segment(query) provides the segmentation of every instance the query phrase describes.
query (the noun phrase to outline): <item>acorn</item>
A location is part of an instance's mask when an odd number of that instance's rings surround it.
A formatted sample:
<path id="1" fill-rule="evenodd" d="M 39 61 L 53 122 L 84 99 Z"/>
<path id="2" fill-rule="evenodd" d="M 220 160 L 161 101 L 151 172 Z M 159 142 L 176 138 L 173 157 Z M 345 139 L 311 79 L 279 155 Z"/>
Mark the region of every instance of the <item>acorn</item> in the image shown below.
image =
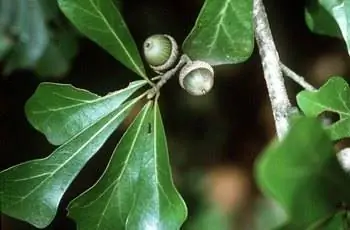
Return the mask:
<path id="1" fill-rule="evenodd" d="M 197 61 L 193 61 L 186 64 L 181 70 L 179 76 L 179 80 L 180 86 L 192 95 L 199 96 L 207 94 L 212 88 L 214 84 L 214 71 L 210 64 L 203 61 Z"/>
<path id="2" fill-rule="evenodd" d="M 175 66 L 179 58 L 179 53 L 178 46 L 174 38 L 168 35 L 164 34 L 157 34 L 149 37 L 144 41 L 143 48 L 144 56 L 147 62 L 154 71 L 160 74 L 165 72 Z"/>

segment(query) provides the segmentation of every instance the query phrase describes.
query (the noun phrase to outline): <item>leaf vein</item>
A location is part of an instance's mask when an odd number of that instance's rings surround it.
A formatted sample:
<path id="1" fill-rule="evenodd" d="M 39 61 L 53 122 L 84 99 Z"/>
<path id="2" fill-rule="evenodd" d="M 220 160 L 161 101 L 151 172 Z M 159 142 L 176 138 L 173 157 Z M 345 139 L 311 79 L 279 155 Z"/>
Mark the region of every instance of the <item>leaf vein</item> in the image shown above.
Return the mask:
<path id="1" fill-rule="evenodd" d="M 126 48 L 123 43 L 113 29 L 108 21 L 101 12 L 96 4 L 91 0 L 89 0 L 89 1 L 95 10 L 96 10 L 100 17 L 107 27 L 111 32 L 111 33 L 115 38 L 122 48 L 122 49 L 127 56 L 130 61 L 139 74 L 141 74 L 141 76 L 144 76 L 143 72 L 135 62 Z M 112 2 L 112 6 L 116 11 L 117 12 L 119 11 Z"/>

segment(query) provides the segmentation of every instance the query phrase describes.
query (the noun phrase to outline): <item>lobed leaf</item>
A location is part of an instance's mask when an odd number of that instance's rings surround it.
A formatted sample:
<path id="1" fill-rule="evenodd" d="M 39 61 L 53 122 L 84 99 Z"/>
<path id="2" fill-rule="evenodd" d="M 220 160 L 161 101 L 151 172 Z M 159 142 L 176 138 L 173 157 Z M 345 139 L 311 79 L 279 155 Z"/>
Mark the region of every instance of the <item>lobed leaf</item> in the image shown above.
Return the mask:
<path id="1" fill-rule="evenodd" d="M 71 85 L 66 84 L 48 83 L 41 83 L 31 98 L 27 102 L 25 106 L 26 115 L 29 121 L 35 128 L 46 136 L 49 142 L 55 145 L 60 145 L 75 135 L 83 129 L 90 125 L 119 107 L 124 101 L 138 89 L 146 84 L 146 81 L 141 80 L 130 83 L 128 87 L 101 97 L 86 90 L 76 88 Z"/>
<path id="2" fill-rule="evenodd" d="M 320 89 L 314 92 L 308 91 L 304 91 L 300 92 L 297 96 L 297 102 L 300 108 L 305 114 L 306 116 L 310 116 L 315 117 L 326 111 L 337 113 L 339 115 L 340 119 L 332 124 L 326 128 L 330 134 L 332 140 L 338 140 L 346 137 L 350 137 L 350 91 L 348 83 L 342 78 L 338 77 L 332 77 Z"/>
<path id="3" fill-rule="evenodd" d="M 277 200 L 286 211 L 291 221 L 293 227 L 286 226 L 281 229 L 305 229 L 326 218 L 334 214 L 338 211 L 339 205 L 343 203 L 350 204 L 350 177 L 342 169 L 336 157 L 331 141 L 319 122 L 314 118 L 308 118 L 304 117 L 297 121 L 291 128 L 289 132 L 283 141 L 274 143 L 259 157 L 256 167 L 256 174 L 258 184 L 265 194 Z"/>
<path id="4" fill-rule="evenodd" d="M 133 106 L 140 98 L 139 97 L 117 109 L 110 112 L 72 137 L 69 141 L 59 147 L 49 156 L 43 159 L 32 160 L 12 167 L 1 172 L 0 177 L 1 185 L 0 189 L 1 201 L 1 212 L 13 217 L 27 222 L 39 228 L 43 228 L 50 224 L 56 214 L 59 203 L 63 195 L 75 177 L 87 162 L 98 150 L 117 127 L 119 126 Z"/>
<path id="5" fill-rule="evenodd" d="M 69 206 L 69 216 L 77 222 L 78 229 L 91 230 L 104 229 L 102 230 L 117 229 L 134 229 L 132 230 L 157 229 L 171 230 L 179 229 L 186 217 L 187 211 L 184 202 L 176 190 L 172 181 L 164 130 L 161 119 L 157 102 L 153 107 L 150 101 L 143 109 L 121 139 L 114 152 L 106 170 L 103 175 L 94 186 L 71 202 Z"/>
<path id="6" fill-rule="evenodd" d="M 84 34 L 93 41 L 97 43 L 107 51 L 115 58 L 139 75 L 147 80 L 142 61 L 138 52 L 137 47 L 124 21 L 120 12 L 112 0 L 58 0 L 59 6 L 68 19 Z"/>
<path id="7" fill-rule="evenodd" d="M 252 9 L 253 5 L 252 0 L 225 0 L 221 1 L 213 0 L 206 0 L 200 12 L 193 29 L 184 42 L 183 47 L 184 52 L 188 54 L 191 58 L 205 61 L 213 65 L 229 64 L 234 63 L 239 63 L 244 61 L 250 57 L 253 51 L 254 45 L 252 18 Z"/>

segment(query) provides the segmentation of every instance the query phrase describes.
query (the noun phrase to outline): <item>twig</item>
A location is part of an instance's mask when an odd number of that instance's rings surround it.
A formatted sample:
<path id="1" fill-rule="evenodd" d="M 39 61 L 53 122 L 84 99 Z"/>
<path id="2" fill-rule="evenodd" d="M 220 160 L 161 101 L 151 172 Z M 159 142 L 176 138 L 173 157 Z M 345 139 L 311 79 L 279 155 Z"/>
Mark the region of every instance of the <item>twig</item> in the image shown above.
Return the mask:
<path id="1" fill-rule="evenodd" d="M 281 62 L 280 65 L 282 70 L 285 75 L 293 80 L 305 89 L 310 91 L 314 91 L 317 89 L 314 87 L 309 83 L 301 76 L 296 73 Z"/>
<path id="2" fill-rule="evenodd" d="M 262 0 L 253 0 L 253 17 L 256 40 L 261 58 L 265 78 L 273 112 L 277 135 L 279 139 L 283 138 L 289 128 L 288 117 L 293 109 L 291 106 L 286 90 L 282 73 L 279 57 L 273 40 L 266 13 Z M 340 163 L 346 172 L 350 172 L 350 148 L 345 148 L 337 154 Z"/>
<path id="3" fill-rule="evenodd" d="M 147 96 L 148 99 L 152 99 L 159 91 L 162 86 L 174 75 L 175 75 L 178 70 L 184 65 L 189 62 L 191 62 L 190 58 L 187 55 L 183 54 L 180 58 L 180 59 L 177 65 L 173 68 L 169 70 L 163 74 L 157 76 L 151 79 L 159 79 L 159 80 L 154 87 L 149 90 Z"/>
<path id="4" fill-rule="evenodd" d="M 289 117 L 289 113 L 292 109 L 285 86 L 280 64 L 279 56 L 274 43 L 266 13 L 262 0 L 253 0 L 253 17 L 256 40 L 261 58 L 262 65 L 265 79 L 272 108 L 276 128 L 276 132 L 279 139 L 280 139 L 285 135 L 288 130 L 289 126 L 288 117 Z"/>

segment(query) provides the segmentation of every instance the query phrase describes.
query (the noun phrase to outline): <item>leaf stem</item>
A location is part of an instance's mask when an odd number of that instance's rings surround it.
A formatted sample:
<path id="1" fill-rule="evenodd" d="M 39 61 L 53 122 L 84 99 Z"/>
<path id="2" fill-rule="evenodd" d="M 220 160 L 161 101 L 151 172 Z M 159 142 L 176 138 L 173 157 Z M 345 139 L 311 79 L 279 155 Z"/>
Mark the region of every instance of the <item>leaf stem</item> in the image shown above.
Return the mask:
<path id="1" fill-rule="evenodd" d="M 272 108 L 278 138 L 280 139 L 287 133 L 289 126 L 288 117 L 291 110 L 291 106 L 286 89 L 280 65 L 280 61 L 278 53 L 274 43 L 264 5 L 262 0 L 253 0 L 253 18 L 256 41 L 259 49 L 264 75 Z"/>
<path id="2" fill-rule="evenodd" d="M 306 81 L 305 78 L 299 75 L 292 70 L 281 62 L 280 61 L 280 66 L 283 73 L 288 77 L 297 83 L 305 89 L 311 91 L 315 91 L 316 89 L 316 88 Z"/>
<path id="3" fill-rule="evenodd" d="M 159 80 L 148 92 L 147 98 L 150 99 L 152 99 L 155 95 L 159 93 L 160 88 L 174 75 L 175 75 L 178 70 L 186 64 L 192 61 L 191 60 L 186 54 L 183 54 L 180 58 L 180 59 L 177 65 L 173 68 L 164 73 L 152 78 L 154 80 L 159 79 Z"/>

